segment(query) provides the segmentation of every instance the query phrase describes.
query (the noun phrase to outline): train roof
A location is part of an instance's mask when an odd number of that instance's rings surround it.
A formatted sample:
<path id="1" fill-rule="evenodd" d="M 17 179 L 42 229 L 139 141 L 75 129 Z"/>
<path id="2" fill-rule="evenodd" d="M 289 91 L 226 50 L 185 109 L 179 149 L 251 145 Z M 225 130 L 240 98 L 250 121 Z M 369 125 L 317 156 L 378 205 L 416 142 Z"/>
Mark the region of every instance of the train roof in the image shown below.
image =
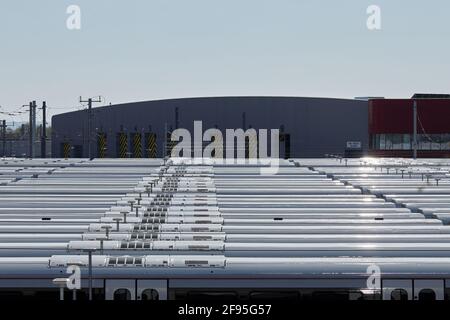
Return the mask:
<path id="1" fill-rule="evenodd" d="M 86 265 L 87 251 L 92 251 L 95 272 L 116 274 L 131 269 L 133 274 L 227 276 L 283 275 L 316 276 L 363 275 L 370 264 L 375 264 L 388 274 L 411 275 L 450 274 L 450 159 L 345 159 L 338 156 L 320 159 L 281 159 L 277 174 L 262 173 L 267 161 L 222 161 L 215 159 L 189 159 L 181 158 L 159 159 L 0 159 L 0 278 L 16 271 L 23 276 L 31 276 L 35 273 L 55 273 L 70 264 Z"/>

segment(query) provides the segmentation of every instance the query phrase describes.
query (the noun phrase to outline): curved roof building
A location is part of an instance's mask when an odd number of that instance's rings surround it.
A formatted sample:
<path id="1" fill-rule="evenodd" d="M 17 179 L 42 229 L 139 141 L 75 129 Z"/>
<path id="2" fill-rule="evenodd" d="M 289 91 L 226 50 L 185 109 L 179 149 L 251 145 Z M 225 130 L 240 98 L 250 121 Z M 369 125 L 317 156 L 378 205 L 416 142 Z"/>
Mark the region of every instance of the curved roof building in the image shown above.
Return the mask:
<path id="1" fill-rule="evenodd" d="M 53 136 L 52 152 L 54 157 L 90 157 L 100 158 L 107 157 L 129 157 L 133 158 L 160 157 L 168 150 L 167 134 L 178 128 L 185 128 L 193 132 L 194 121 L 201 120 L 203 129 L 216 128 L 224 132 L 227 129 L 280 129 L 280 156 L 285 158 L 294 157 L 321 157 L 325 154 L 342 154 L 350 152 L 362 153 L 368 148 L 368 102 L 359 100 L 322 98 L 284 97 L 211 97 L 209 98 L 189 98 L 139 102 L 114 105 L 96 108 L 91 111 L 84 110 L 55 115 L 52 120 Z M 89 139 L 91 144 L 89 153 Z"/>

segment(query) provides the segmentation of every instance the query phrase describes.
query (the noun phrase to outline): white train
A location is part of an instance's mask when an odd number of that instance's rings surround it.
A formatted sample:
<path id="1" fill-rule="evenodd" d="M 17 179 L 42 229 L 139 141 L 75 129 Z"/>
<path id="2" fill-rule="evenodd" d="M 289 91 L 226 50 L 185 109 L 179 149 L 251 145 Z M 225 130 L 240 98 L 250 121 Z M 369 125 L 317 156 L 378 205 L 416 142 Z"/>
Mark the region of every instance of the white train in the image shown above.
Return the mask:
<path id="1" fill-rule="evenodd" d="M 447 224 L 445 209 L 450 215 L 450 194 L 446 179 L 450 165 L 443 160 L 419 161 L 391 159 L 297 159 L 282 161 L 277 175 L 262 175 L 259 164 L 220 164 L 213 159 L 125 160 L 29 160 L 5 159 L 0 162 L 0 171 L 5 177 L 0 188 L 0 299 L 59 299 L 60 287 L 53 280 L 73 276 L 67 273 L 67 267 L 81 268 L 81 289 L 75 291 L 76 298 L 145 300 L 184 299 L 232 299 L 237 300 L 280 299 L 284 300 L 345 299 L 422 300 L 420 299 L 450 299 L 450 228 Z M 73 299 L 73 292 L 62 287 L 65 299 Z"/>

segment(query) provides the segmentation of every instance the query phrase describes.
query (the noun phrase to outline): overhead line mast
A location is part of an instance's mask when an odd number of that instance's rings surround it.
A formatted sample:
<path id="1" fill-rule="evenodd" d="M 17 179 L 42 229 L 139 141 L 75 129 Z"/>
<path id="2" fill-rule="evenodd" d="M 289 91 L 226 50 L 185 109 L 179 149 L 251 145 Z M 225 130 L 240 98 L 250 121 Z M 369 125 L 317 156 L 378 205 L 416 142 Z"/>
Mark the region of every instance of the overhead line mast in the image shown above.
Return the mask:
<path id="1" fill-rule="evenodd" d="M 88 110 L 87 108 L 88 116 L 88 130 L 87 128 L 88 134 L 88 157 L 91 161 L 94 158 L 92 154 L 92 150 L 91 146 L 92 142 L 92 104 L 95 103 L 101 103 L 101 97 L 95 100 L 91 98 L 85 100 L 84 101 L 80 95 L 80 103 L 88 103 Z"/>

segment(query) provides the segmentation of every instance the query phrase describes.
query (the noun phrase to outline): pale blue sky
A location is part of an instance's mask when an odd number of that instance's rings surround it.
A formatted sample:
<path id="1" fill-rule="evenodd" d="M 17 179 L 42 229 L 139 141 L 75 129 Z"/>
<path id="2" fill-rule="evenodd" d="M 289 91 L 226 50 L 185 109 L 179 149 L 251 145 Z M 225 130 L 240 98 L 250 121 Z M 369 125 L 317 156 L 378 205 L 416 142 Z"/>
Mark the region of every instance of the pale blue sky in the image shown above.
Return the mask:
<path id="1" fill-rule="evenodd" d="M 78 96 L 104 96 L 108 104 L 142 100 L 197 96 L 272 95 L 337 97 L 352 98 L 356 96 L 410 97 L 414 92 L 450 93 L 450 1 L 446 0 L 215 0 L 129 0 L 125 1 L 105 0 L 0 0 L 0 104 L 3 110 L 13 110 L 30 100 L 47 100 L 53 114 L 76 108 Z M 66 27 L 66 7 L 71 4 L 80 5 L 82 12 L 82 30 L 70 32 Z M 372 4 L 380 5 L 382 12 L 382 31 L 369 31 L 366 27 L 366 8 Z"/>

